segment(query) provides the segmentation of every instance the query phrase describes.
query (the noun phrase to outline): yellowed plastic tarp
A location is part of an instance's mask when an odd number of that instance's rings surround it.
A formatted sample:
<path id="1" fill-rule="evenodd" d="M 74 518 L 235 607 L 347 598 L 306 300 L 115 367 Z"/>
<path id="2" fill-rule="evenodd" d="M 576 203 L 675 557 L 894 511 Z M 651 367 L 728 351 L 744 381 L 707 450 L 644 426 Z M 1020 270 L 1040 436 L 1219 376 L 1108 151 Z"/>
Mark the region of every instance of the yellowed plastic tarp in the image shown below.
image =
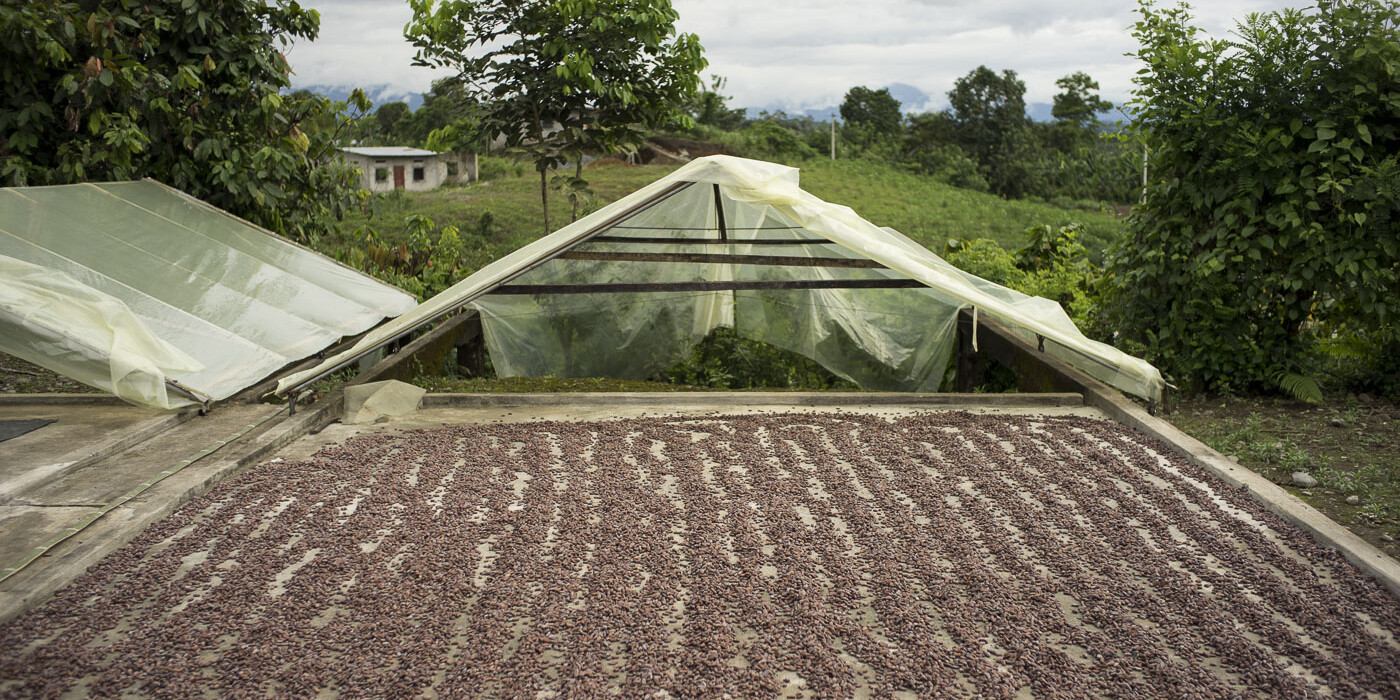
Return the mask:
<path id="1" fill-rule="evenodd" d="M 0 323 L 4 351 L 114 393 L 132 402 L 161 409 L 190 404 L 188 397 L 166 391 L 167 386 L 187 387 L 201 400 L 224 399 L 298 360 L 318 352 L 343 337 L 357 334 L 416 306 L 413 297 L 152 180 L 147 181 L 0 189 L 0 255 L 8 260 L 0 276 L 3 298 L 14 303 Z M 37 277 L 33 267 L 54 272 L 49 284 Z"/>
<path id="2" fill-rule="evenodd" d="M 869 223 L 849 208 L 825 202 L 801 189 L 796 168 L 723 155 L 697 160 L 585 218 L 511 253 L 365 337 L 356 347 L 326 360 L 322 366 L 281 379 L 278 391 L 294 388 L 450 310 L 472 304 L 481 311 L 492 363 L 502 375 L 647 376 L 682 358 L 691 346 L 717 326 L 733 326 L 738 333 L 798 352 L 867 389 L 937 390 L 956 342 L 956 315 L 966 307 L 1000 321 L 1029 338 L 1044 336 L 1046 350 L 1113 386 L 1141 397 L 1159 399 L 1164 384 L 1157 370 L 1144 361 L 1083 336 L 1056 302 L 1019 293 L 963 272 L 897 231 Z M 914 279 L 924 288 L 664 292 L 564 295 L 489 295 L 500 284 L 578 284 L 620 282 L 773 281 L 824 279 Z M 884 269 L 561 259 L 553 256 L 567 250 L 600 252 L 695 252 L 862 259 L 878 262 Z M 725 222 L 725 240 L 719 240 L 721 209 Z M 654 245 L 641 239 L 668 239 Z"/>
<path id="3" fill-rule="evenodd" d="M 85 377 L 88 383 L 117 395 L 148 397 L 153 405 L 164 406 L 188 401 L 188 397 L 168 396 L 166 375 L 203 371 L 205 366 L 152 333 L 122 301 L 82 284 L 63 272 L 0 255 L 0 328 L 24 330 L 0 333 L 0 351 L 22 357 L 40 357 L 46 367 L 71 377 Z"/>

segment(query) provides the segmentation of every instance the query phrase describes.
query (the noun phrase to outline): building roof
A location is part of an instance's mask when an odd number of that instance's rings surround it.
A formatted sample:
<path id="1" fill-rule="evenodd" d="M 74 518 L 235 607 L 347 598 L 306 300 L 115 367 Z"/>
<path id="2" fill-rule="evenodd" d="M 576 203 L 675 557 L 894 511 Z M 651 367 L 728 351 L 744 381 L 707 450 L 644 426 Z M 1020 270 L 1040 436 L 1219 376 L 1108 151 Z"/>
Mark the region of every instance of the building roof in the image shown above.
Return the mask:
<path id="1" fill-rule="evenodd" d="M 439 155 L 435 151 L 399 146 L 390 146 L 388 147 L 352 147 L 338 149 L 348 153 L 370 157 L 422 157 Z"/>

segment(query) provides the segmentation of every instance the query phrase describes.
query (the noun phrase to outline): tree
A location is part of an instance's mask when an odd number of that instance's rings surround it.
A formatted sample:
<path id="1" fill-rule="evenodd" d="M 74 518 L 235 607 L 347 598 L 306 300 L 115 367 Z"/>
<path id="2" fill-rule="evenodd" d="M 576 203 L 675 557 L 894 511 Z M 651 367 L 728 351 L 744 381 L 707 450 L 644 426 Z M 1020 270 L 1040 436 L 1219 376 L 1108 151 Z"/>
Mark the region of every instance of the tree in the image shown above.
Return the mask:
<path id="1" fill-rule="evenodd" d="M 1034 140 L 1029 133 L 1024 100 L 1025 86 L 1014 71 L 1005 70 L 999 75 L 986 67 L 980 66 L 959 80 L 948 94 L 961 146 L 978 161 L 992 190 L 1006 196 L 1020 196 L 1029 189 L 1026 161 L 1031 157 L 1026 153 L 1034 147 Z"/>
<path id="2" fill-rule="evenodd" d="M 905 166 L 919 173 L 926 174 L 953 186 L 987 192 L 988 185 L 980 171 L 978 163 L 969 157 L 957 143 L 957 125 L 950 112 L 942 111 L 910 116 L 900 159 Z"/>
<path id="3" fill-rule="evenodd" d="M 273 230 L 299 238 L 314 236 L 356 198 L 354 171 L 334 159 L 334 136 L 347 120 L 328 99 L 306 93 L 280 94 L 289 84 L 290 68 L 277 47 L 297 38 L 312 39 L 318 34 L 319 14 L 288 0 L 225 0 L 219 4 L 122 3 L 78 1 L 0 2 L 0 181 L 17 186 L 152 177 Z M 301 125 L 328 122 L 336 128 L 301 129 Z M 352 100 L 361 112 L 369 108 L 361 93 Z"/>
<path id="4" fill-rule="evenodd" d="M 416 64 L 455 69 L 470 93 L 481 101 L 483 126 L 492 136 L 503 135 L 508 145 L 526 151 L 539 173 L 545 232 L 548 228 L 548 171 L 571 160 L 578 164 L 586 147 L 613 152 L 641 145 L 646 129 L 686 119 L 680 107 L 700 87 L 698 74 L 706 65 L 698 39 L 692 34 L 675 35 L 676 14 L 667 0 L 409 0 L 415 16 L 404 32 L 417 49 Z"/>
<path id="5" fill-rule="evenodd" d="M 386 145 L 397 145 L 404 140 L 404 127 L 411 127 L 413 116 L 408 104 L 403 102 L 389 102 L 380 105 L 374 114 L 374 120 L 379 132 L 380 138 Z"/>
<path id="6" fill-rule="evenodd" d="M 460 151 L 483 150 L 486 145 L 479 122 L 479 106 L 455 75 L 433 81 L 430 91 L 421 94 L 422 104 L 412 112 L 411 118 L 398 127 L 404 145 L 426 148 L 432 150 L 453 150 Z"/>
<path id="7" fill-rule="evenodd" d="M 1400 9 L 1382 0 L 1321 0 L 1314 11 L 1285 10 L 1248 16 L 1229 41 L 1203 39 L 1185 5 L 1160 10 L 1144 2 L 1135 30 L 1144 64 L 1131 103 L 1133 136 L 1148 147 L 1152 179 L 1123 239 L 1110 256 L 1112 314 L 1122 338 L 1139 343 L 1188 389 L 1224 391 L 1274 389 L 1309 374 L 1302 361 L 1317 333 L 1360 332 L 1379 341 L 1375 351 L 1400 371 L 1400 337 L 1394 321 L 1400 284 L 1400 101 L 1395 98 L 1400 65 Z"/>
<path id="8" fill-rule="evenodd" d="M 745 108 L 729 108 L 728 103 L 731 98 L 721 93 L 728 80 L 721 76 L 713 76 L 708 89 L 702 87 L 688 102 L 685 111 L 695 124 L 714 127 L 724 131 L 734 131 L 742 128 L 747 120 Z"/>
<path id="9" fill-rule="evenodd" d="M 846 124 L 859 127 L 874 135 L 894 136 L 898 134 L 901 128 L 902 120 L 899 101 L 892 96 L 887 87 L 875 91 L 860 85 L 849 89 L 839 109 L 843 120 Z"/>
<path id="10" fill-rule="evenodd" d="M 1053 97 L 1052 116 L 1060 122 L 1080 128 L 1087 128 L 1097 121 L 1097 114 L 1111 110 L 1112 103 L 1102 99 L 1097 93 L 1100 85 L 1087 74 L 1081 71 L 1058 79 L 1055 84 L 1063 91 Z"/>

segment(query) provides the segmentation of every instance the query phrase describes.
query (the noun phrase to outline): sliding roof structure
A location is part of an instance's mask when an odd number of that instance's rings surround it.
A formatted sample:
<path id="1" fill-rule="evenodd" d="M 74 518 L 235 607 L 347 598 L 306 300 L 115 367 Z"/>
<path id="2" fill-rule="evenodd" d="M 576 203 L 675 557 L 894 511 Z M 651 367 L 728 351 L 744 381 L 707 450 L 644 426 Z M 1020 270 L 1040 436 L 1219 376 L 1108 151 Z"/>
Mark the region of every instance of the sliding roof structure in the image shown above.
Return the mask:
<path id="1" fill-rule="evenodd" d="M 347 336 L 359 334 L 416 306 L 411 296 L 157 182 L 145 181 L 0 189 L 0 349 L 141 405 L 169 408 L 224 399 Z"/>
<path id="2" fill-rule="evenodd" d="M 1052 354 L 1123 391 L 1159 400 L 1164 384 L 1157 370 L 1144 361 L 1083 336 L 1057 302 L 1023 294 L 965 273 L 896 231 L 867 222 L 847 207 L 829 204 L 800 189 L 795 168 L 726 156 L 714 156 L 697 160 L 585 218 L 509 254 L 367 336 L 354 347 L 314 368 L 281 379 L 278 392 L 294 391 L 411 330 L 469 305 L 479 309 L 493 365 L 502 376 L 603 376 L 646 377 L 673 364 L 715 327 L 732 326 L 737 333 L 810 357 L 834 373 L 870 390 L 936 391 L 941 385 L 956 341 L 957 316 L 964 308 L 997 319 Z"/>

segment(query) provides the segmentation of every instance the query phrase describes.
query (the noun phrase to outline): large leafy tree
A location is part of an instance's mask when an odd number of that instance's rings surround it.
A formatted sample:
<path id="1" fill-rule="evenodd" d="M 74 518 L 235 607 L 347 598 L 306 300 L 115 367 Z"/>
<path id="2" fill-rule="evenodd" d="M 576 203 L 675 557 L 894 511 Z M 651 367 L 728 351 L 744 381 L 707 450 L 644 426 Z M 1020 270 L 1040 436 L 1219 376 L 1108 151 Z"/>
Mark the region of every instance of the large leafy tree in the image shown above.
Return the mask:
<path id="1" fill-rule="evenodd" d="M 176 2 L 108 2 L 96 0 L 0 0 L 0 181 L 10 185 L 36 185 L 152 177 L 279 232 L 302 238 L 317 234 L 342 207 L 354 201 L 353 171 L 333 160 L 333 139 L 342 121 L 330 100 L 307 93 L 280 94 L 289 84 L 290 68 L 278 47 L 298 38 L 311 39 L 317 35 L 320 15 L 289 0 L 222 0 L 218 3 Z M 359 94 L 355 99 L 361 111 L 369 106 Z M 311 129 L 312 122 L 332 127 Z"/>
<path id="2" fill-rule="evenodd" d="M 699 73 L 706 65 L 698 39 L 693 34 L 675 34 L 676 13 L 668 0 L 409 0 L 415 16 L 404 32 L 417 48 L 417 63 L 454 69 L 481 106 L 482 125 L 490 134 L 504 136 L 508 145 L 526 151 L 539 173 L 545 232 L 548 228 L 548 171 L 570 161 L 579 162 L 584 148 L 617 151 L 639 146 L 647 129 L 687 119 L 681 108 L 700 86 Z M 576 191 L 581 185 L 577 174 L 568 184 Z"/>
<path id="3" fill-rule="evenodd" d="M 888 89 L 872 90 L 863 86 L 856 86 L 849 90 L 839 108 L 842 118 L 847 124 L 861 128 L 875 135 L 898 136 L 902 125 L 902 116 L 900 110 L 900 102 L 892 96 Z"/>
<path id="4" fill-rule="evenodd" d="M 1132 131 L 1149 148 L 1151 177 L 1144 203 L 1130 220 L 1128 233 L 1110 260 L 1114 286 L 1112 310 L 1122 337 L 1143 343 L 1182 384 L 1198 390 L 1257 390 L 1288 384 L 1288 378 L 1309 374 L 1300 362 L 1317 328 L 1358 332 L 1377 338 L 1395 369 L 1400 370 L 1395 316 L 1400 300 L 1400 237 L 1396 219 L 1400 183 L 1400 10 L 1384 0 L 1321 0 L 1313 11 L 1286 10 L 1248 16 L 1229 41 L 1203 38 L 1185 5 L 1161 10 L 1144 2 L 1135 31 L 1144 65 L 1129 110 L 1136 116 Z"/>
<path id="5" fill-rule="evenodd" d="M 1112 109 L 1112 103 L 1102 99 L 1098 94 L 1099 84 L 1086 73 L 1079 71 L 1056 80 L 1056 86 L 1062 90 L 1053 97 L 1052 116 L 1060 122 L 1079 127 L 1088 127 L 1098 120 L 1098 114 Z"/>
<path id="6" fill-rule="evenodd" d="M 986 191 L 989 187 L 977 164 L 958 144 L 957 123 L 949 111 L 936 112 L 912 115 L 903 140 L 900 157 L 903 164 L 913 170 L 958 187 Z"/>
<path id="7" fill-rule="evenodd" d="M 1029 189 L 1027 160 L 1034 144 L 1025 110 L 1025 85 L 1012 70 L 1004 70 L 999 74 L 981 65 L 959 80 L 948 94 L 960 145 L 978 161 L 992 190 L 1006 196 L 1021 196 Z"/>

